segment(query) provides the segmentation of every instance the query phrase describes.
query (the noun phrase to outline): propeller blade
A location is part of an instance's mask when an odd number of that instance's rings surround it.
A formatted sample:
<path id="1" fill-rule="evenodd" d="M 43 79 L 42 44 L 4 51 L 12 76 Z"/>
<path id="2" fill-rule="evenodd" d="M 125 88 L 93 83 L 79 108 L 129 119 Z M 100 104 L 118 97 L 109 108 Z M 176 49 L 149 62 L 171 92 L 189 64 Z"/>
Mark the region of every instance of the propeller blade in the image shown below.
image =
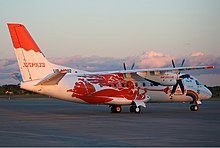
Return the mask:
<path id="1" fill-rule="evenodd" d="M 178 83 L 178 81 L 173 87 L 171 93 L 172 94 L 174 94 L 176 90 Z"/>
<path id="2" fill-rule="evenodd" d="M 178 85 L 179 85 L 181 90 L 182 94 L 184 94 L 184 86 L 181 79 L 177 79 L 177 83 L 173 86 L 171 93 L 172 94 L 174 94 Z M 181 64 L 181 67 L 183 67 L 185 60 L 184 58 Z M 175 64 L 173 58 L 172 60 L 172 64 L 175 69 Z M 180 74 L 180 73 L 181 72 L 177 73 Z"/>
<path id="3" fill-rule="evenodd" d="M 175 64 L 173 58 L 172 61 L 173 68 L 175 68 Z"/>
<path id="4" fill-rule="evenodd" d="M 181 67 L 183 67 L 185 60 L 184 58 L 181 64 Z"/>
<path id="5" fill-rule="evenodd" d="M 184 94 L 184 86 L 182 82 L 182 80 L 177 80 L 178 85 L 179 84 L 182 94 Z"/>
<path id="6" fill-rule="evenodd" d="M 133 63 L 131 67 L 131 69 L 132 71 L 135 65 L 135 63 Z"/>
<path id="7" fill-rule="evenodd" d="M 124 62 L 123 64 L 124 70 L 126 70 L 126 66 Z"/>

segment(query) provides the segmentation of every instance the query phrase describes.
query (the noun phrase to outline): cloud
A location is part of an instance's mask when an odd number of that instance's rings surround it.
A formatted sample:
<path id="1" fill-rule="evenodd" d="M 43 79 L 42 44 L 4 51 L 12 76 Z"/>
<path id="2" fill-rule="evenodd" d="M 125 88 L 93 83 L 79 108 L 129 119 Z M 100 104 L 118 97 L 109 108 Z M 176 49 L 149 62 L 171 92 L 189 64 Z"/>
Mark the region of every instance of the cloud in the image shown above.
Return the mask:
<path id="1" fill-rule="evenodd" d="M 125 62 L 128 70 L 134 62 L 135 64 L 135 68 L 144 68 L 167 67 L 172 67 L 171 60 L 174 59 L 176 66 L 180 66 L 183 59 L 185 55 L 178 57 L 168 53 L 164 54 L 166 53 L 151 51 L 149 52 L 144 52 L 140 55 L 127 57 L 123 59 L 110 57 L 103 57 L 95 56 L 85 57 L 78 55 L 71 56 L 67 57 L 61 57 L 57 58 L 57 57 L 48 58 L 51 62 L 56 64 L 63 65 L 74 68 L 89 71 L 97 71 L 118 70 L 123 70 L 123 62 Z M 216 69 L 193 71 L 189 73 L 199 77 L 207 82 L 204 84 L 208 84 L 209 80 L 212 81 L 212 84 L 216 83 L 216 85 L 220 85 L 220 67 L 219 69 L 220 62 L 220 58 L 213 55 L 208 55 L 201 52 L 196 52 L 187 57 L 184 66 L 210 65 L 216 66 Z M 18 65 L 16 59 L 0 59 L 0 85 L 11 83 L 17 84 L 17 81 L 13 80 L 6 74 L 9 73 L 18 72 Z M 212 77 L 213 74 L 216 77 Z"/>
<path id="2" fill-rule="evenodd" d="M 136 60 L 138 68 L 150 68 L 159 67 L 163 67 L 171 63 L 171 61 L 174 57 L 171 55 L 166 54 L 159 52 L 152 51 L 150 52 L 144 52 L 141 56 L 140 54 L 137 58 L 137 62 Z"/>
<path id="3" fill-rule="evenodd" d="M 210 55 L 205 55 L 205 54 L 201 52 L 199 52 L 195 53 L 191 54 L 191 55 L 188 60 L 188 64 L 191 66 L 200 65 L 216 65 L 216 66 L 220 64 L 219 58 L 220 58 L 220 57 L 214 57 L 216 56 Z"/>
<path id="4" fill-rule="evenodd" d="M 129 68 L 134 62 L 135 64 L 135 68 L 144 68 L 165 67 L 172 67 L 171 60 L 174 59 L 176 66 L 180 66 L 184 57 L 185 56 L 179 57 L 169 54 L 165 54 L 161 52 L 149 51 L 151 52 L 144 52 L 141 54 L 137 56 L 132 56 L 122 59 L 110 57 L 106 57 L 92 56 L 88 57 L 76 56 L 63 57 L 55 58 L 49 58 L 49 61 L 58 64 L 85 70 L 99 71 L 102 70 L 118 70 L 123 69 L 123 62 L 125 62 L 127 67 Z M 216 66 L 220 65 L 220 57 L 216 57 L 211 55 L 205 55 L 205 54 L 201 52 L 196 52 L 198 53 L 193 53 L 188 57 L 185 60 L 184 66 L 188 66 L 207 65 L 212 65 Z"/>
<path id="5" fill-rule="evenodd" d="M 191 54 L 191 57 L 195 57 L 202 56 L 205 54 L 202 52 L 195 52 Z"/>

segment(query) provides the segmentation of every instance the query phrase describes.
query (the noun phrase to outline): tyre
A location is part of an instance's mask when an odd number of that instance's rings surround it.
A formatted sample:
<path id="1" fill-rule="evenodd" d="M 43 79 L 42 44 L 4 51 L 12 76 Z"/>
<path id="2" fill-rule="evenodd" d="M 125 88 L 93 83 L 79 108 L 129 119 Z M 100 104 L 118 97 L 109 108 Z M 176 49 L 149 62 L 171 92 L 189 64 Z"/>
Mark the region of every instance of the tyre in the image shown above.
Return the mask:
<path id="1" fill-rule="evenodd" d="M 140 107 L 136 107 L 135 109 L 135 113 L 140 113 L 141 112 L 141 108 Z"/>
<path id="2" fill-rule="evenodd" d="M 198 105 L 191 105 L 190 108 L 191 111 L 198 111 Z"/>
<path id="3" fill-rule="evenodd" d="M 121 106 L 117 105 L 113 105 L 111 108 L 111 112 L 114 113 L 120 113 L 122 109 L 121 110 Z"/>
<path id="4" fill-rule="evenodd" d="M 135 112 L 136 106 L 132 105 L 130 108 L 130 112 Z"/>
<path id="5" fill-rule="evenodd" d="M 195 105 L 194 107 L 194 111 L 198 111 L 198 105 Z"/>

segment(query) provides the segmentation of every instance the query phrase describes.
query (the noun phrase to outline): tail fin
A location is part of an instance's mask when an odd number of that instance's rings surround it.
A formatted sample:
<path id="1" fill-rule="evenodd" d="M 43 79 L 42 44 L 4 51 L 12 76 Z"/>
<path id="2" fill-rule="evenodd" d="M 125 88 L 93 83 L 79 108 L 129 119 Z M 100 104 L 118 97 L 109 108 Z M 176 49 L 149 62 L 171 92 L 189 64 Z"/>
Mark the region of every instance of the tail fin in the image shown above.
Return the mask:
<path id="1" fill-rule="evenodd" d="M 20 70 L 23 80 L 24 81 L 28 81 L 32 80 L 41 79 L 45 77 L 47 75 L 53 72 L 53 68 L 54 64 L 51 64 L 45 57 L 26 29 L 24 25 L 20 24 L 8 24 L 8 26 L 11 37 L 15 51 Z"/>

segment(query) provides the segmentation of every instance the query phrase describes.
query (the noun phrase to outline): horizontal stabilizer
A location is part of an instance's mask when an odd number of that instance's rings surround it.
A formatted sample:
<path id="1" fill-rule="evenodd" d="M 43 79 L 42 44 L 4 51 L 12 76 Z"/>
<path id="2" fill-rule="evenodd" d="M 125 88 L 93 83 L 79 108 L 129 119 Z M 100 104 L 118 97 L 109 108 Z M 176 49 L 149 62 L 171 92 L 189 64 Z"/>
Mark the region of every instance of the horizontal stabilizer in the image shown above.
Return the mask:
<path id="1" fill-rule="evenodd" d="M 13 72 L 15 73 L 10 73 L 9 76 L 16 80 L 20 81 L 21 83 L 23 80 L 21 74 L 18 72 Z"/>
<path id="2" fill-rule="evenodd" d="M 66 70 L 62 70 L 60 71 L 59 71 L 55 73 L 53 73 L 48 75 L 44 78 L 37 84 L 35 85 L 57 85 L 62 78 L 66 75 L 67 71 Z"/>

